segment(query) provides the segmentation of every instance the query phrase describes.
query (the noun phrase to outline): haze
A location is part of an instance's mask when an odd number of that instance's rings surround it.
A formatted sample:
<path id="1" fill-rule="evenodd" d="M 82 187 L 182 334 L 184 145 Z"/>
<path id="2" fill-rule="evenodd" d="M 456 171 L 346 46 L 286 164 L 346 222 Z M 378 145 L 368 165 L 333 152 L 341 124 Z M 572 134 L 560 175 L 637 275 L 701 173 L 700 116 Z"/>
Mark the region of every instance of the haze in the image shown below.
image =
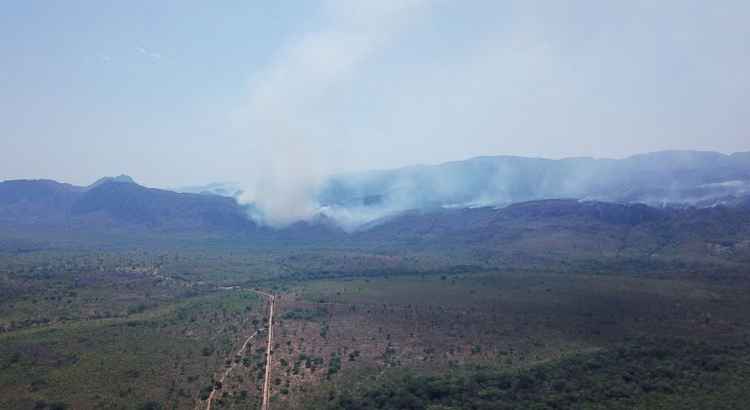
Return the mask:
<path id="1" fill-rule="evenodd" d="M 265 3 L 234 1 L 219 6 L 198 1 L 133 2 L 14 2 L 5 4 L 0 19 L 0 179 L 49 178 L 86 185 L 101 176 L 127 173 L 146 185 L 167 187 L 233 180 L 246 187 L 251 196 L 270 196 L 271 206 L 308 196 L 307 190 L 325 174 L 501 154 L 556 158 L 572 156 L 623 157 L 634 153 L 666 149 L 701 149 L 728 152 L 747 150 L 750 89 L 749 3 L 741 1 L 579 2 L 483 1 L 470 2 L 381 0 Z"/>

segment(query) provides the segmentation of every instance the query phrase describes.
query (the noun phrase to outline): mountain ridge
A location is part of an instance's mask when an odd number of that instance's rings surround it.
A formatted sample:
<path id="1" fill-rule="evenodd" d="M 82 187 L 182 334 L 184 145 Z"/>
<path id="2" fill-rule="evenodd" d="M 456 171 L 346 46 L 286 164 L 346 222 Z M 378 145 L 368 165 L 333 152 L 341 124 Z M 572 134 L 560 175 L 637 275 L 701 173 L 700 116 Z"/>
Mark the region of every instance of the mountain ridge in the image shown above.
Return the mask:
<path id="1" fill-rule="evenodd" d="M 29 225 L 57 227 L 81 226 L 87 223 L 97 226 L 131 226 L 152 229 L 184 231 L 197 230 L 239 231 L 256 229 L 256 225 L 247 218 L 239 205 L 231 198 L 178 193 L 170 191 L 144 187 L 133 182 L 113 180 L 105 180 L 87 187 L 80 187 L 48 180 L 15 180 L 0 183 L 0 222 L 6 225 L 20 226 Z"/>
<path id="2" fill-rule="evenodd" d="M 324 214 L 280 228 L 270 228 L 251 221 L 245 208 L 234 199 L 213 195 L 187 194 L 110 181 L 90 190 L 48 181 L 0 182 L 0 250 L 78 246 L 125 246 L 129 243 L 156 243 L 174 246 L 185 243 L 208 244 L 220 241 L 224 246 L 299 247 L 319 247 L 412 250 L 418 252 L 465 252 L 461 260 L 471 260 L 482 266 L 525 268 L 537 266 L 565 266 L 610 263 L 623 264 L 623 268 L 679 266 L 709 266 L 718 269 L 744 269 L 750 262 L 750 196 L 731 207 L 721 205 L 707 208 L 659 208 L 641 204 L 616 203 L 576 199 L 547 199 L 521 202 L 502 207 L 424 208 L 399 212 L 349 231 Z"/>
<path id="3" fill-rule="evenodd" d="M 330 201 L 322 200 L 326 187 L 319 192 L 320 209 L 314 214 L 283 227 L 269 227 L 264 223 L 262 210 L 253 204 L 241 203 L 234 197 L 213 194 L 177 192 L 141 186 L 126 175 L 103 178 L 85 187 L 48 180 L 15 180 L 0 182 L 0 226 L 69 229 L 120 229 L 162 233 L 199 232 L 220 235 L 241 235 L 248 238 L 278 240 L 338 240 L 345 237 L 364 239 L 380 237 L 384 227 L 405 224 L 400 230 L 406 232 L 413 228 L 407 222 L 421 223 L 450 214 L 462 223 L 489 214 L 507 219 L 513 216 L 526 220 L 564 217 L 591 220 L 607 216 L 614 225 L 647 219 L 660 214 L 679 215 L 678 209 L 722 207 L 745 209 L 750 203 L 750 152 L 727 154 L 697 151 L 663 151 L 629 157 L 626 164 L 613 159 L 573 158 L 560 160 L 509 156 L 477 157 L 469 160 L 449 162 L 435 166 L 419 166 L 358 174 L 337 186 L 334 179 Z M 590 169 L 590 163 L 604 164 L 602 168 Z M 426 237 L 434 237 L 435 232 L 425 232 Z M 220 191 L 220 186 L 208 185 Z"/>

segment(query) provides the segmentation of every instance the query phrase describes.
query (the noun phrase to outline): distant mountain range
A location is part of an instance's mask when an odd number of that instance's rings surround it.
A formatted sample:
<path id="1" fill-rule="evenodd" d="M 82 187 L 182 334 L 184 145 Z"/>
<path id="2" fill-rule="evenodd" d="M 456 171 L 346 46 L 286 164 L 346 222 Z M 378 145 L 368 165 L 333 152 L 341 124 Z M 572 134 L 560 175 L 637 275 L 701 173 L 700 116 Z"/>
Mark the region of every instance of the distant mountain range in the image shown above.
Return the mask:
<path id="1" fill-rule="evenodd" d="M 320 212 L 311 218 L 275 230 L 247 216 L 259 212 L 252 204 L 240 204 L 229 190 L 226 196 L 209 193 L 183 193 L 143 187 L 127 176 L 103 178 L 86 188 L 48 180 L 15 180 L 0 182 L 0 248 L 21 239 L 92 242 L 123 238 L 212 238 L 246 243 L 375 244 L 424 247 L 479 247 L 497 257 L 513 258 L 543 253 L 548 258 L 590 257 L 594 259 L 626 256 L 648 258 L 670 255 L 750 262 L 750 153 L 728 155 L 700 152 L 663 152 L 616 160 L 575 159 L 551 160 L 510 157 L 485 157 L 433 166 L 423 166 L 330 177 L 319 191 Z M 365 215 L 354 228 L 340 224 L 340 212 Z"/>
<path id="2" fill-rule="evenodd" d="M 687 266 L 738 271 L 750 266 L 750 200 L 736 201 L 731 207 L 723 205 L 706 208 L 675 208 L 570 199 L 548 199 L 515 203 L 505 207 L 468 207 L 413 209 L 373 221 L 352 232 L 347 232 L 325 214 L 278 229 L 258 225 L 246 216 L 247 210 L 232 198 L 211 195 L 179 193 L 143 187 L 135 183 L 110 180 L 88 187 L 79 187 L 46 180 L 8 181 L 0 183 L 0 252 L 67 247 L 149 246 L 144 244 L 179 246 L 185 242 L 231 246 L 295 247 L 324 246 L 406 250 L 453 255 L 451 264 L 468 264 L 484 267 L 577 269 L 620 266 L 625 270 L 682 269 Z"/>
<path id="3" fill-rule="evenodd" d="M 317 189 L 313 201 L 319 205 L 319 213 L 328 217 L 350 230 L 407 211 L 445 208 L 500 207 L 519 202 L 558 198 L 569 198 L 621 203 L 641 203 L 656 207 L 709 207 L 719 205 L 734 206 L 750 194 L 750 152 L 735 153 L 730 155 L 714 152 L 686 151 L 664 151 L 633 156 L 623 159 L 569 158 L 557 160 L 507 156 L 481 157 L 435 165 L 422 165 L 390 170 L 343 174 L 327 177 Z M 245 191 L 237 183 L 214 183 L 209 185 L 179 188 L 180 192 L 220 195 L 239 199 Z M 247 204 L 256 218 L 263 220 L 263 210 Z"/>

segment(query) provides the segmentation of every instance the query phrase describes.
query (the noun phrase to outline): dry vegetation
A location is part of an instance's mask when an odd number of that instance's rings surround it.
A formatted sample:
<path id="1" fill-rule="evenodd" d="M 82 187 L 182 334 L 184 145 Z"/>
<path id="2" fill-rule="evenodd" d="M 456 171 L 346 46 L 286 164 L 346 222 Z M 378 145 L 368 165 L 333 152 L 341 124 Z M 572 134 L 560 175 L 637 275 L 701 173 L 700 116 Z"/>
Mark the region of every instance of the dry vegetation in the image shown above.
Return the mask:
<path id="1" fill-rule="evenodd" d="M 527 368 L 582 353 L 604 350 L 622 342 L 652 336 L 680 337 L 689 340 L 708 340 L 725 337 L 740 340 L 750 332 L 750 323 L 743 314 L 750 302 L 743 291 L 677 280 L 639 279 L 609 276 L 493 273 L 479 273 L 471 275 L 399 277 L 311 282 L 280 298 L 273 366 L 273 395 L 280 408 L 304 408 L 311 397 L 333 398 L 342 391 L 354 389 L 402 369 L 436 373 L 472 365 L 490 364 L 505 369 Z"/>
<path id="2" fill-rule="evenodd" d="M 4 296 L 0 306 L 0 408 L 146 408 L 158 405 L 164 408 L 194 408 L 207 388 L 213 384 L 214 375 L 242 342 L 263 324 L 264 302 L 255 293 L 236 289 L 223 291 L 215 285 L 184 280 L 130 255 L 107 255 L 88 257 L 64 255 L 48 256 L 35 255 L 37 259 L 18 258 L 2 275 Z"/>
<path id="3" fill-rule="evenodd" d="M 268 302 L 251 289 L 271 289 L 277 296 L 271 369 L 271 408 L 345 408 L 374 401 L 357 397 L 380 397 L 377 408 L 393 408 L 395 391 L 425 409 L 432 399 L 429 392 L 403 391 L 402 387 L 428 383 L 455 385 L 448 390 L 472 392 L 493 409 L 499 399 L 531 405 L 533 400 L 548 397 L 554 378 L 574 377 L 581 382 L 599 377 L 578 365 L 594 359 L 611 374 L 600 380 L 620 380 L 610 375 L 630 371 L 615 352 L 622 348 L 628 357 L 650 357 L 651 338 L 663 338 L 677 349 L 674 359 L 696 352 L 698 362 L 685 364 L 681 385 L 691 385 L 696 395 L 720 381 L 729 387 L 743 383 L 745 350 L 725 346 L 745 346 L 750 339 L 750 295 L 743 283 L 712 280 L 711 275 L 587 273 L 538 271 L 474 270 L 466 264 L 445 265 L 444 257 L 406 252 L 391 256 L 347 250 L 325 251 L 305 250 L 297 256 L 287 251 L 202 250 L 182 252 L 61 253 L 41 252 L 1 256 L 0 287 L 0 408 L 204 409 L 213 391 L 212 409 L 259 408 L 265 371 Z M 654 382 L 650 362 L 643 362 L 640 375 L 645 387 L 619 386 L 586 391 L 590 383 L 578 389 L 589 399 L 606 404 L 609 392 L 625 389 L 634 401 Z M 477 366 L 490 369 L 485 378 L 498 381 L 513 372 L 513 389 L 486 396 L 483 383 L 476 383 Z M 574 399 L 559 392 L 555 404 Z M 677 394 L 662 390 L 659 403 Z M 662 366 L 681 367 L 673 358 Z M 457 399 L 445 394 L 445 407 Z M 538 386 L 539 391 L 523 390 L 525 385 Z M 714 364 L 735 362 L 733 369 Z M 701 377 L 704 368 L 719 370 Z M 370 265 L 383 267 L 381 272 L 369 270 Z M 416 376 L 400 380 L 408 370 Z M 544 368 L 548 379 L 536 377 Z M 240 351 L 244 342 L 253 335 L 245 350 Z M 695 345 L 706 341 L 711 349 Z"/>

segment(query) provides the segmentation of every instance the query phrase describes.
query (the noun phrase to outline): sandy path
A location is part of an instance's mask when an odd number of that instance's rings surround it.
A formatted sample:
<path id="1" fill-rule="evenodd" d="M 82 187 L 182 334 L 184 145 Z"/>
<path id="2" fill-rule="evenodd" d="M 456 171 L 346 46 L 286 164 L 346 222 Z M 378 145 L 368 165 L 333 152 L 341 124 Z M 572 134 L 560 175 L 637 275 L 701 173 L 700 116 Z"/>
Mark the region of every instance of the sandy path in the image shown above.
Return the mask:
<path id="1" fill-rule="evenodd" d="M 265 377 L 263 393 L 263 399 L 261 409 L 264 410 L 269 410 L 270 381 L 271 372 L 271 352 L 273 333 L 273 317 L 275 302 L 275 296 L 270 294 L 266 294 L 270 299 L 270 304 L 268 326 L 268 330 L 267 347 L 266 358 Z"/>

